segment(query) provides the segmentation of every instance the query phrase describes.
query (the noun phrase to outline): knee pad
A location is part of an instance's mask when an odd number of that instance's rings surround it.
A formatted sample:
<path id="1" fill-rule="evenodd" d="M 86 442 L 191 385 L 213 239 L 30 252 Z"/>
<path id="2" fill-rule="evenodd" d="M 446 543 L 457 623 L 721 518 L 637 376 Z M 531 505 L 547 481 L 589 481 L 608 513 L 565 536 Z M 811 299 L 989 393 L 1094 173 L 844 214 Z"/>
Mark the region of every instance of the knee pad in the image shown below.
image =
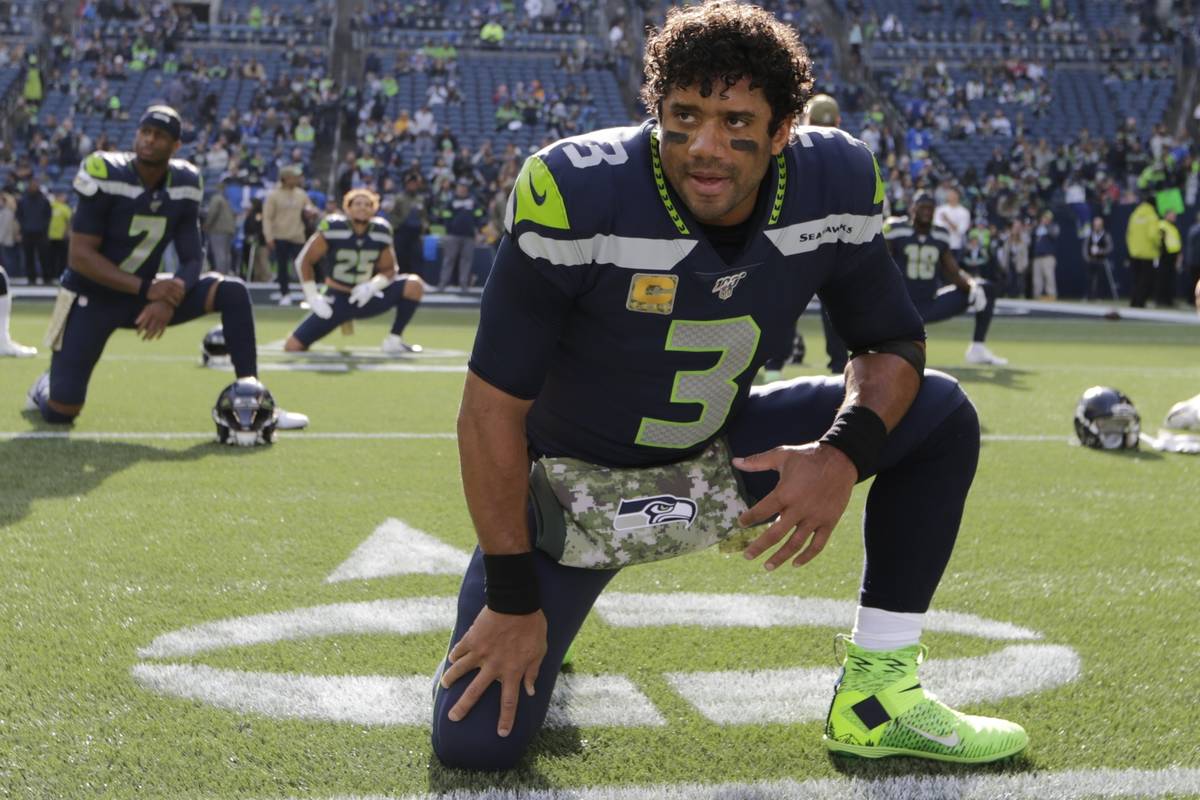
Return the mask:
<path id="1" fill-rule="evenodd" d="M 419 279 L 406 280 L 402 295 L 403 299 L 407 299 L 413 302 L 419 302 L 423 299 L 424 293 L 424 283 Z M 410 283 L 415 289 L 415 297 L 409 298 L 407 295 Z"/>
<path id="2" fill-rule="evenodd" d="M 214 299 L 214 308 L 218 310 L 242 304 L 250 305 L 250 297 L 248 289 L 243 281 L 236 277 L 224 277 L 218 284 Z"/>

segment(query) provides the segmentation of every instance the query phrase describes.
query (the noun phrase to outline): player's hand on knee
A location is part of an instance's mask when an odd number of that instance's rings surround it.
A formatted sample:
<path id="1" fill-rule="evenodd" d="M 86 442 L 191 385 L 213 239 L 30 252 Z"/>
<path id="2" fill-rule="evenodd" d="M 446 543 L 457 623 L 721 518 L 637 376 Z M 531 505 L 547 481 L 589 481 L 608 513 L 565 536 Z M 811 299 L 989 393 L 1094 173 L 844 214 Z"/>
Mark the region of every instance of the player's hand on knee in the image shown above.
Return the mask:
<path id="1" fill-rule="evenodd" d="M 161 337 L 173 317 L 174 307 L 165 301 L 159 300 L 148 303 L 139 314 L 135 321 L 135 325 L 143 340 L 149 341 Z"/>
<path id="2" fill-rule="evenodd" d="M 333 308 L 329 301 L 323 296 L 318 294 L 314 297 L 308 299 L 310 310 L 321 319 L 329 319 L 333 314 Z"/>
<path id="3" fill-rule="evenodd" d="M 977 281 L 971 281 L 968 297 L 968 311 L 975 313 L 982 311 L 987 307 L 988 301 L 987 294 L 983 284 Z"/>
<path id="4" fill-rule="evenodd" d="M 158 278 L 151 284 L 147 292 L 147 300 L 151 302 L 160 301 L 166 302 L 173 307 L 177 307 L 182 301 L 185 294 L 184 282 L 174 278 Z"/>
<path id="5" fill-rule="evenodd" d="M 846 455 L 832 446 L 813 443 L 794 447 L 781 447 L 745 458 L 733 459 L 734 467 L 745 472 L 776 471 L 781 475 L 775 489 L 739 517 L 738 523 L 744 527 L 756 525 L 778 516 L 765 532 L 750 543 L 744 552 L 745 558 L 754 559 L 782 541 L 782 544 L 766 562 L 765 567 L 771 570 L 792 559 L 795 566 L 801 566 L 816 557 L 826 545 L 847 504 L 857 477 L 857 471 Z"/>
<path id="6" fill-rule="evenodd" d="M 529 696 L 533 696 L 536 679 L 547 650 L 547 621 L 541 610 L 525 615 L 500 614 L 484 606 L 468 631 L 451 649 L 448 657 L 450 664 L 441 677 L 442 688 L 448 688 L 473 670 L 479 671 L 448 714 L 449 720 L 457 722 L 467 715 L 493 682 L 501 682 L 501 701 L 497 732 L 502 738 L 510 733 L 514 724 L 521 687 Z"/>
<path id="7" fill-rule="evenodd" d="M 311 311 L 317 316 L 322 319 L 329 319 L 333 313 L 332 305 L 326 297 L 318 291 L 316 283 L 312 281 L 303 281 L 301 286 L 305 299 L 308 304 Z"/>
<path id="8" fill-rule="evenodd" d="M 373 299 L 376 295 L 375 287 L 369 282 L 359 284 L 353 287 L 350 293 L 350 302 L 356 306 L 363 307 Z"/>

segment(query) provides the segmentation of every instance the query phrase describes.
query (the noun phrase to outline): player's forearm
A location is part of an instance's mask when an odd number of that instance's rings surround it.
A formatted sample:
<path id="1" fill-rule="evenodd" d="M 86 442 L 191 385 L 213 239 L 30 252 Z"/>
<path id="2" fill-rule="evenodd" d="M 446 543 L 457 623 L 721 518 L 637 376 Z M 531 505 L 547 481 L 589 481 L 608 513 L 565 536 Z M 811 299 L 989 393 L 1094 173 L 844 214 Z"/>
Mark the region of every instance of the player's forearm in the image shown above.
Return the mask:
<path id="1" fill-rule="evenodd" d="M 91 281 L 112 289 L 137 296 L 142 290 L 142 281 L 137 275 L 123 272 L 110 260 L 98 251 L 82 247 L 70 246 L 69 251 L 69 267 Z"/>
<path id="2" fill-rule="evenodd" d="M 481 548 L 487 555 L 501 555 L 527 552 L 531 550 L 527 518 L 529 460 L 525 435 L 525 416 L 531 403 L 504 394 L 469 371 L 458 421 L 458 439 L 464 492 Z"/>
<path id="3" fill-rule="evenodd" d="M 889 353 L 873 353 L 857 356 L 850 361 L 846 373 L 846 390 L 843 407 L 865 406 L 875 412 L 884 423 L 890 433 L 906 413 L 915 398 L 920 385 L 920 378 L 912 365 L 902 357 Z M 917 344 L 924 350 L 924 343 Z"/>

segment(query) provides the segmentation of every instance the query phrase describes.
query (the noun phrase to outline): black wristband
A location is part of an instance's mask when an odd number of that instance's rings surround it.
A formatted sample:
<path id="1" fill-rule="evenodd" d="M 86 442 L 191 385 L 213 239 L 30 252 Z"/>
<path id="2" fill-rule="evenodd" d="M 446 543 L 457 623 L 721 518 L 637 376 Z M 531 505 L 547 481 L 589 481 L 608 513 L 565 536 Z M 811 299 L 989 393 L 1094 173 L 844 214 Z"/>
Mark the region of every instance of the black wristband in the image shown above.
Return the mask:
<path id="1" fill-rule="evenodd" d="M 137 297 L 142 300 L 148 300 L 148 292 L 153 282 L 153 278 L 145 277 L 147 278 L 142 278 Z"/>
<path id="2" fill-rule="evenodd" d="M 858 473 L 858 481 L 863 480 L 875 472 L 880 457 L 887 440 L 888 434 L 885 423 L 873 410 L 865 406 L 857 405 L 841 409 L 830 428 L 820 439 L 820 443 L 830 445 L 842 451 L 854 465 Z"/>
<path id="3" fill-rule="evenodd" d="M 486 605 L 491 610 L 500 613 L 516 615 L 530 614 L 541 608 L 535 568 L 535 555 L 531 552 L 503 555 L 483 555 L 485 582 Z"/>

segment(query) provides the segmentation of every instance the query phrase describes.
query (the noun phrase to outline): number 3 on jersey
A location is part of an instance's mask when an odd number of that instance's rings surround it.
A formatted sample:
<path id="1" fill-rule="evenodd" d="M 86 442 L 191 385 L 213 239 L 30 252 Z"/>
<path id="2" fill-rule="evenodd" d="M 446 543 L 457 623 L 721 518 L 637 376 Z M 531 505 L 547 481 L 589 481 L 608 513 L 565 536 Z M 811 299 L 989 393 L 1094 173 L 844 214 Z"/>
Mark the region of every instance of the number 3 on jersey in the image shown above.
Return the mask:
<path id="1" fill-rule="evenodd" d="M 132 239 L 140 234 L 146 234 L 119 266 L 119 270 L 131 274 L 136 273 L 149 257 L 162 239 L 165 233 L 167 220 L 163 217 L 144 215 L 134 215 L 131 220 L 129 234 Z"/>
<path id="2" fill-rule="evenodd" d="M 724 424 L 738 391 L 736 380 L 749 366 L 757 349 L 761 330 L 750 315 L 725 320 L 707 321 L 673 320 L 667 335 L 666 349 L 671 351 L 720 352 L 720 358 L 713 367 L 702 371 L 679 371 L 675 376 L 671 398 L 672 403 L 701 404 L 700 417 L 692 422 L 678 422 L 647 417 L 642 419 L 636 439 L 639 445 L 678 449 L 691 447 L 712 437 Z"/>

